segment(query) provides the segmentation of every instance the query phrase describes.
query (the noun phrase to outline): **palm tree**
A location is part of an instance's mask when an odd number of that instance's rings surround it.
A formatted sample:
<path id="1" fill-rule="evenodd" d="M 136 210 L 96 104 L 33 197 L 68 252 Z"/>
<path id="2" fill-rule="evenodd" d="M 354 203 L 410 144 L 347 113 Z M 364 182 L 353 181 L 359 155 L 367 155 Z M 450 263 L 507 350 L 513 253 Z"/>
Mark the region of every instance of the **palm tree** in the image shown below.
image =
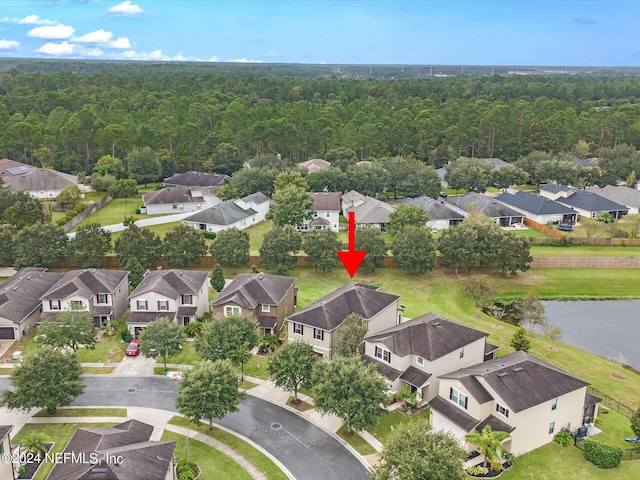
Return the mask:
<path id="1" fill-rule="evenodd" d="M 21 444 L 23 448 L 27 453 L 31 453 L 35 455 L 44 455 L 48 452 L 47 444 L 52 441 L 50 437 L 43 433 L 39 432 L 34 432 L 26 435 L 22 441 Z"/>
<path id="2" fill-rule="evenodd" d="M 485 468 L 489 462 L 493 469 L 498 471 L 502 470 L 502 459 L 505 453 L 504 449 L 501 442 L 510 436 L 507 432 L 499 431 L 493 431 L 490 425 L 486 425 L 483 429 L 481 433 L 471 433 L 466 435 L 465 439 L 478 447 L 478 451 L 483 455 Z"/>

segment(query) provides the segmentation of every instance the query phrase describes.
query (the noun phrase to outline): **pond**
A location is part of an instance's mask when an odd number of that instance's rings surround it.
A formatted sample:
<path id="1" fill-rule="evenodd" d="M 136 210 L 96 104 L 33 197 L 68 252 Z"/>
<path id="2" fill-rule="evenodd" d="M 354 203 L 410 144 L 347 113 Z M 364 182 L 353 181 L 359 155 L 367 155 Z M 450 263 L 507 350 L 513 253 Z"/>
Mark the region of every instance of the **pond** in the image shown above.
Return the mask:
<path id="1" fill-rule="evenodd" d="M 635 369 L 640 371 L 640 300 L 617 300 L 613 301 L 542 301 L 551 324 L 562 329 L 561 341 L 606 358 L 623 358 L 624 362 Z"/>

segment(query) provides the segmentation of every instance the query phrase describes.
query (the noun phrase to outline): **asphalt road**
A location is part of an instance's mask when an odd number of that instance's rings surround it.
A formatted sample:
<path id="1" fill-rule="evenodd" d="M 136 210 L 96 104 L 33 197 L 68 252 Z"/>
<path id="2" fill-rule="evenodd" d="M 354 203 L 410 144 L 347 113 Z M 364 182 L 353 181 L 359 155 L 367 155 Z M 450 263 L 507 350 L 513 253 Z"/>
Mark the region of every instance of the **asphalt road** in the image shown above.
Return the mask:
<path id="1" fill-rule="evenodd" d="M 241 403 L 239 412 L 233 413 L 216 422 L 252 440 L 274 456 L 299 480 L 364 480 L 368 478 L 367 471 L 363 464 L 334 438 L 322 429 L 298 415 L 265 400 L 249 395 Z M 175 411 L 174 399 L 177 393 L 177 383 L 165 378 L 100 376 L 102 377 L 85 377 L 86 392 L 75 400 L 74 406 L 108 406 L 141 407 Z M 9 379 L 0 377 L 0 389 L 10 388 Z"/>

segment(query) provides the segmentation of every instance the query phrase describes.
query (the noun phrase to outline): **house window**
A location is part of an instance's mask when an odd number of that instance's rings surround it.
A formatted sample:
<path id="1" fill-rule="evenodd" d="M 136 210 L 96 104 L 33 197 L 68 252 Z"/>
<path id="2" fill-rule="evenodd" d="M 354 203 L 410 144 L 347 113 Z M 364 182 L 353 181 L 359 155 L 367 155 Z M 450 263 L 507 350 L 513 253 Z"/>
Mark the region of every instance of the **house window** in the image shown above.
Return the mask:
<path id="1" fill-rule="evenodd" d="M 83 302 L 79 300 L 73 300 L 69 302 L 72 309 L 80 309 L 84 308 Z"/>
<path id="2" fill-rule="evenodd" d="M 419 356 L 417 358 L 417 364 L 421 366 L 424 366 L 424 358 Z"/>
<path id="3" fill-rule="evenodd" d="M 262 304 L 261 312 L 270 312 L 270 305 L 266 304 Z"/>
<path id="4" fill-rule="evenodd" d="M 499 404 L 496 404 L 496 411 L 502 415 L 506 417 L 509 417 L 509 410 L 505 407 Z"/>
<path id="5" fill-rule="evenodd" d="M 137 300 L 136 302 L 137 310 L 148 310 L 148 304 L 147 300 Z"/>
<path id="6" fill-rule="evenodd" d="M 234 315 L 239 315 L 240 313 L 240 307 L 236 306 L 226 306 L 225 309 L 225 316 Z"/>
<path id="7" fill-rule="evenodd" d="M 556 410 L 557 409 L 558 399 L 557 397 L 552 400 L 552 404 L 551 408 L 552 410 Z"/>
<path id="8" fill-rule="evenodd" d="M 294 323 L 293 326 L 293 330 L 294 334 L 303 335 L 303 325 L 298 323 Z"/>
<path id="9" fill-rule="evenodd" d="M 168 311 L 169 309 L 169 304 L 168 300 L 158 300 L 157 304 L 158 306 L 158 310 L 161 311 Z"/>
<path id="10" fill-rule="evenodd" d="M 97 294 L 97 303 L 100 304 L 106 304 L 107 302 L 107 294 Z"/>
<path id="11" fill-rule="evenodd" d="M 182 304 L 187 305 L 191 305 L 192 303 L 192 295 L 182 295 Z"/>
<path id="12" fill-rule="evenodd" d="M 555 427 L 555 422 L 550 422 L 549 425 L 548 433 L 550 434 L 554 433 Z"/>
<path id="13" fill-rule="evenodd" d="M 327 211 L 325 215 L 327 217 L 325 218 L 330 218 L 330 212 Z"/>
<path id="14" fill-rule="evenodd" d="M 324 332 L 322 329 L 314 328 L 314 339 L 322 341 L 324 340 Z"/>
<path id="15" fill-rule="evenodd" d="M 173 210 L 177 210 L 178 209 L 178 205 L 176 204 L 172 204 L 172 208 Z"/>
<path id="16" fill-rule="evenodd" d="M 60 301 L 58 300 L 50 300 L 50 309 L 53 310 L 60 310 Z"/>
<path id="17" fill-rule="evenodd" d="M 464 356 L 464 347 L 462 347 L 459 351 L 459 358 L 463 358 Z"/>
<path id="18" fill-rule="evenodd" d="M 468 403 L 468 397 L 461 392 L 456 389 L 452 387 L 450 389 L 450 400 L 457 404 L 461 407 L 465 409 L 467 409 Z"/>
<path id="19" fill-rule="evenodd" d="M 374 353 L 375 357 L 379 358 L 388 363 L 390 363 L 390 351 L 383 349 L 379 346 L 375 346 L 375 351 Z"/>

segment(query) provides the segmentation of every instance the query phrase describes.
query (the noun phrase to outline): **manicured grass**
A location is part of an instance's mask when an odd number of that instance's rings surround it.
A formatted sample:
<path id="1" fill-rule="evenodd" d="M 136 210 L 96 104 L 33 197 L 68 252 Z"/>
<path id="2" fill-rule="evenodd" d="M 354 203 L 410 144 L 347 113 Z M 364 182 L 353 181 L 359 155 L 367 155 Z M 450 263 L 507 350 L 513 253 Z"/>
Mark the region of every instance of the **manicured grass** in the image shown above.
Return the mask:
<path id="1" fill-rule="evenodd" d="M 200 478 L 210 480 L 226 480 L 230 479 L 247 480 L 253 480 L 247 471 L 242 468 L 238 463 L 219 451 L 197 440 L 191 439 L 172 432 L 165 431 L 162 436 L 162 441 L 177 441 L 177 445 L 175 451 L 175 455 L 197 464 L 201 471 Z"/>
<path id="2" fill-rule="evenodd" d="M 146 227 L 141 227 L 149 229 L 152 232 L 158 235 L 162 240 L 167 233 L 182 222 L 176 221 L 177 222 L 172 222 L 158 225 L 154 225 Z M 122 235 L 122 231 L 117 232 L 113 232 L 111 237 L 113 243 Z"/>
<path id="3" fill-rule="evenodd" d="M 288 478 L 274 462 L 268 457 L 248 443 L 232 434 L 216 427 L 210 430 L 208 425 L 204 425 L 197 426 L 189 421 L 187 418 L 175 416 L 168 422 L 174 425 L 180 426 L 195 430 L 219 441 L 230 447 L 243 456 L 252 463 L 266 475 L 269 480 L 286 480 Z M 227 477 L 231 479 L 236 477 Z M 205 476 L 203 478 L 210 478 Z"/>
<path id="4" fill-rule="evenodd" d="M 183 347 L 180 353 L 176 355 L 167 357 L 167 363 L 171 364 L 192 365 L 202 360 L 200 356 L 195 350 L 193 346 L 193 342 L 184 342 Z M 163 367 L 164 362 L 162 357 L 157 357 L 157 365 Z"/>
<path id="5" fill-rule="evenodd" d="M 543 246 L 539 245 L 531 247 L 531 255 L 535 257 L 573 257 L 577 256 L 594 257 L 635 257 L 640 256 L 640 247 L 636 246 L 597 246 L 575 245 L 568 247 Z"/>
<path id="6" fill-rule="evenodd" d="M 266 380 L 270 377 L 268 370 L 268 357 L 266 356 L 253 355 L 250 359 L 244 366 L 244 374 L 249 376 Z"/>
<path id="7" fill-rule="evenodd" d="M 255 383 L 247 380 L 244 380 L 240 382 L 240 389 L 247 390 L 249 390 L 258 386 L 259 385 Z"/>
<path id="8" fill-rule="evenodd" d="M 79 224 L 79 226 L 89 223 L 97 223 L 103 226 L 122 223 L 125 217 L 133 217 L 136 219 L 149 218 L 149 215 L 140 214 L 136 214 L 136 210 L 144 204 L 141 198 L 130 198 L 126 199 L 118 198 L 111 201 Z"/>
<path id="9" fill-rule="evenodd" d="M 105 363 L 118 362 L 122 360 L 127 344 L 123 342 L 117 333 L 110 337 L 102 337 L 98 342 L 95 349 L 91 350 L 81 346 L 77 352 L 80 363 Z M 28 355 L 32 355 L 36 353 L 38 345 L 35 340 L 37 336 L 37 330 L 28 335 L 25 339 L 20 342 L 20 347 L 16 350 L 22 350 L 24 356 Z M 108 371 L 96 371 L 94 372 L 88 371 L 82 373 L 111 373 Z"/>
<path id="10" fill-rule="evenodd" d="M 55 415 L 49 415 L 43 410 L 40 411 L 32 416 L 37 417 L 127 417 L 127 412 L 126 408 L 60 408 Z"/>
<path id="11" fill-rule="evenodd" d="M 250 239 L 250 252 L 257 255 L 261 246 L 263 242 L 264 234 L 272 229 L 273 226 L 271 221 L 265 221 L 247 228 L 245 231 L 249 233 Z"/>
<path id="12" fill-rule="evenodd" d="M 507 232 L 512 233 L 518 236 L 524 236 L 532 238 L 549 238 L 549 236 L 537 230 L 528 227 L 524 229 L 506 230 L 503 231 Z"/>
<path id="13" fill-rule="evenodd" d="M 81 367 L 81 370 L 82 374 L 112 374 L 115 369 L 115 367 Z"/>
<path id="14" fill-rule="evenodd" d="M 375 454 L 376 450 L 357 433 L 356 432 L 348 433 L 346 432 L 346 428 L 344 425 L 338 430 L 337 434 L 352 447 L 361 455 L 368 455 Z"/>
<path id="15" fill-rule="evenodd" d="M 396 410 L 387 412 L 379 418 L 375 425 L 367 427 L 366 430 L 384 444 L 389 435 L 400 425 L 419 419 L 429 419 L 429 408 L 424 408 L 419 412 L 411 416 L 408 416 Z"/>

